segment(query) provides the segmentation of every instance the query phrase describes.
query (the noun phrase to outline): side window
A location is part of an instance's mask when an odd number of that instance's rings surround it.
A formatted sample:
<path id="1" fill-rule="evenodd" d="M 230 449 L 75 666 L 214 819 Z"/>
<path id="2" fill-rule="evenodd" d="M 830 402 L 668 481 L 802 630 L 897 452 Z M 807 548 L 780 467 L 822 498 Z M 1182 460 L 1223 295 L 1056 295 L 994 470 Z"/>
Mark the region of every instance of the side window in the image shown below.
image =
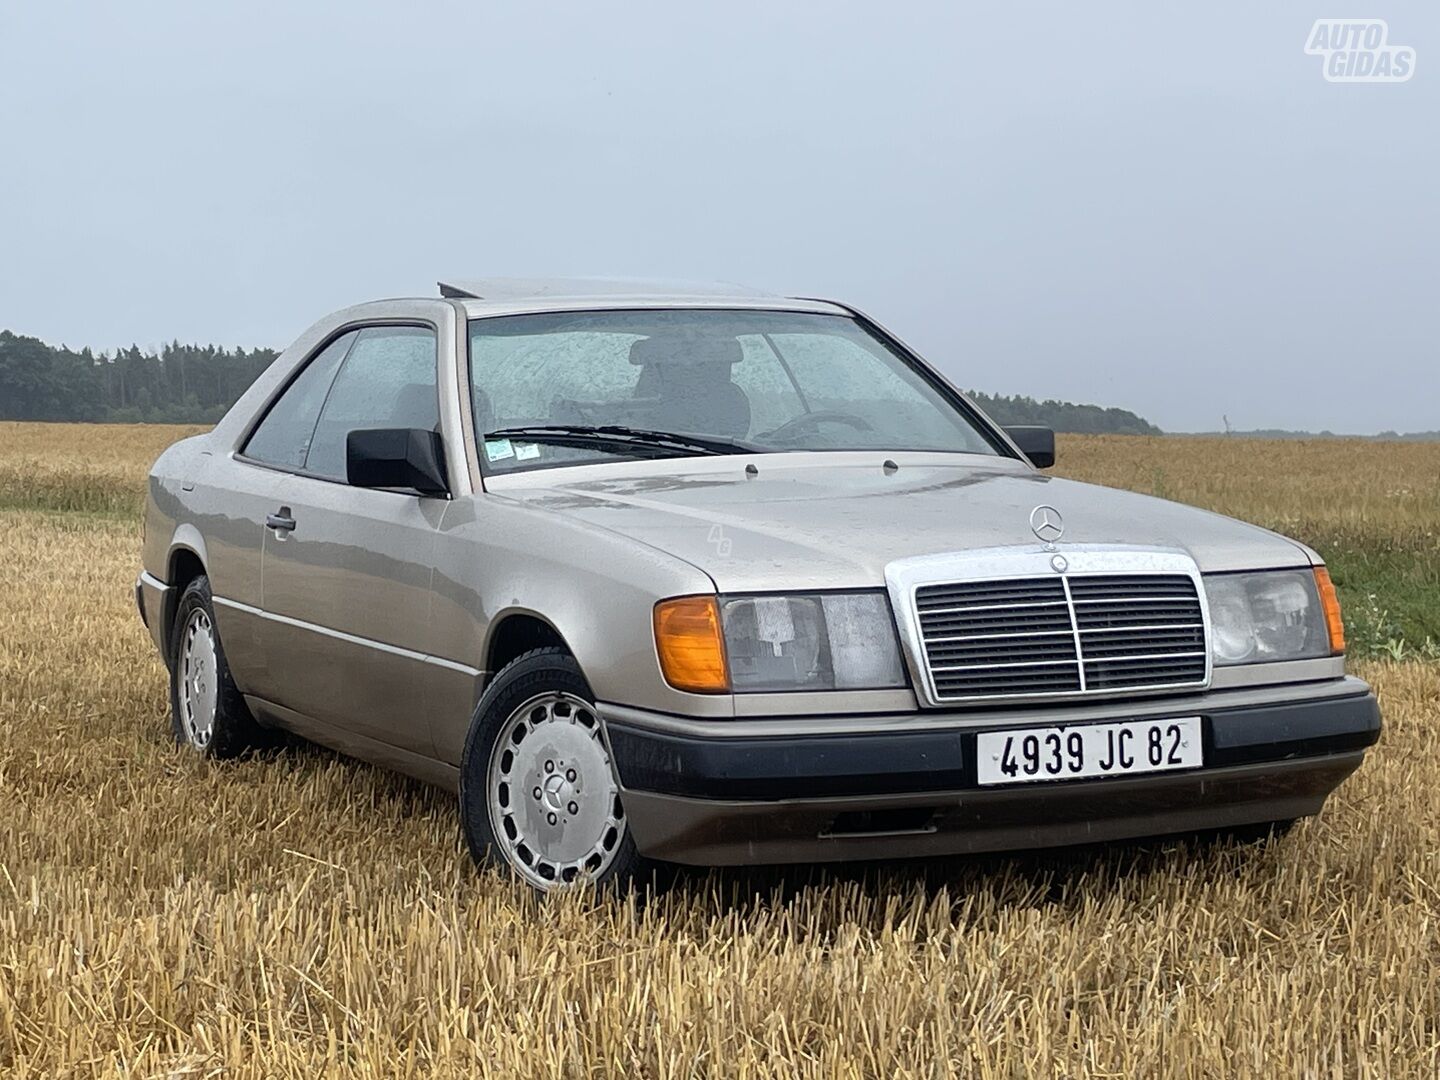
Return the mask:
<path id="1" fill-rule="evenodd" d="M 242 454 L 258 461 L 289 468 L 300 468 L 304 466 L 322 406 L 338 369 L 358 336 L 358 331 L 351 331 L 338 338 L 311 359 L 274 404 L 244 446 Z"/>
<path id="2" fill-rule="evenodd" d="M 307 472 L 342 481 L 346 475 L 345 450 L 347 434 L 353 430 L 380 428 L 417 428 L 434 430 L 438 427 L 437 348 L 435 333 L 426 328 L 400 326 L 363 328 L 339 372 L 322 407 L 305 465 Z"/>

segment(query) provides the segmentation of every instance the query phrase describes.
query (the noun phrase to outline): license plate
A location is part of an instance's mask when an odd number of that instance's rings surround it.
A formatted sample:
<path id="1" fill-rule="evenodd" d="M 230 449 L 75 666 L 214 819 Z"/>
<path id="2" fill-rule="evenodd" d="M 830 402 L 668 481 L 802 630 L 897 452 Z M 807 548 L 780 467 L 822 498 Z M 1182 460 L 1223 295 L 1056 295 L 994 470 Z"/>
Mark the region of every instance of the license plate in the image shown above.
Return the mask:
<path id="1" fill-rule="evenodd" d="M 977 734 L 977 772 L 980 785 L 991 785 L 1129 775 L 1200 767 L 1202 763 L 1201 719 L 1196 717 L 1023 729 Z"/>

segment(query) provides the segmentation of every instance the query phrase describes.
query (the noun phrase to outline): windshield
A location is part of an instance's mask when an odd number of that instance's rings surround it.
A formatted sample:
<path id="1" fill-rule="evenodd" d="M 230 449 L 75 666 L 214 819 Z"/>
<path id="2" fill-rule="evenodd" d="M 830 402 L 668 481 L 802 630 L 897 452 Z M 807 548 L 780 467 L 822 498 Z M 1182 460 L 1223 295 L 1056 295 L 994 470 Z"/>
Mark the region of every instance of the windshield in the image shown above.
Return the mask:
<path id="1" fill-rule="evenodd" d="M 894 350 L 849 316 L 758 310 L 666 309 L 547 313 L 470 320 L 469 335 L 474 421 L 489 471 L 685 453 L 686 448 L 615 437 L 614 429 L 691 436 L 758 452 L 801 450 L 918 450 L 996 455 L 999 451 L 989 438 Z M 587 429 L 610 429 L 587 446 Z M 558 428 L 551 437 L 536 428 Z"/>

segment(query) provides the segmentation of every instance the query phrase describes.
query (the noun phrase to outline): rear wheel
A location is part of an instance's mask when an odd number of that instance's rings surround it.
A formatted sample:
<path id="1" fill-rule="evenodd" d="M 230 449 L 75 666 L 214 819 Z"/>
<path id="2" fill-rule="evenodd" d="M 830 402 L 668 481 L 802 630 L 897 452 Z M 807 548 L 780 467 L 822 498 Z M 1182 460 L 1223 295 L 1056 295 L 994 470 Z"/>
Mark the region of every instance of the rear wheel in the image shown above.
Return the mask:
<path id="1" fill-rule="evenodd" d="M 563 648 L 536 649 L 517 658 L 497 675 L 482 698 L 472 722 L 461 762 L 461 817 L 467 841 L 477 863 L 499 862 L 534 888 L 544 891 L 584 880 L 609 888 L 627 888 L 654 865 L 639 857 L 631 838 L 614 772 L 592 696 L 576 661 Z"/>
<path id="2" fill-rule="evenodd" d="M 232 679 L 217 630 L 208 578 L 201 575 L 188 584 L 181 596 L 171 630 L 171 685 L 172 731 L 177 741 L 208 758 L 233 758 L 265 743 L 264 733 L 252 717 Z"/>

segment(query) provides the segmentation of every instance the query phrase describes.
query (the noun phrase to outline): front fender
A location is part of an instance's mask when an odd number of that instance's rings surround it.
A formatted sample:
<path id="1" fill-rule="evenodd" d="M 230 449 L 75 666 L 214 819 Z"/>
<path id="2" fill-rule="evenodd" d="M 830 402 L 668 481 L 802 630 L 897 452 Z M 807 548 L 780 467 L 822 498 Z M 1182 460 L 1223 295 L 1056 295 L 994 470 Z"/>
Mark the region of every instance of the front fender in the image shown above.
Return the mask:
<path id="1" fill-rule="evenodd" d="M 431 654 L 451 662 L 483 669 L 494 627 L 506 616 L 524 612 L 552 626 L 570 648 L 599 700 L 672 713 L 717 718 L 734 717 L 734 699 L 729 695 L 698 695 L 672 689 L 662 678 L 653 640 L 653 611 L 656 601 L 671 596 L 714 593 L 714 580 L 693 565 L 650 546 L 559 514 L 484 495 L 455 501 L 447 508 L 438 534 L 431 614 Z M 464 743 L 447 718 L 444 731 L 436 730 L 437 750 L 447 757 L 451 743 Z"/>

